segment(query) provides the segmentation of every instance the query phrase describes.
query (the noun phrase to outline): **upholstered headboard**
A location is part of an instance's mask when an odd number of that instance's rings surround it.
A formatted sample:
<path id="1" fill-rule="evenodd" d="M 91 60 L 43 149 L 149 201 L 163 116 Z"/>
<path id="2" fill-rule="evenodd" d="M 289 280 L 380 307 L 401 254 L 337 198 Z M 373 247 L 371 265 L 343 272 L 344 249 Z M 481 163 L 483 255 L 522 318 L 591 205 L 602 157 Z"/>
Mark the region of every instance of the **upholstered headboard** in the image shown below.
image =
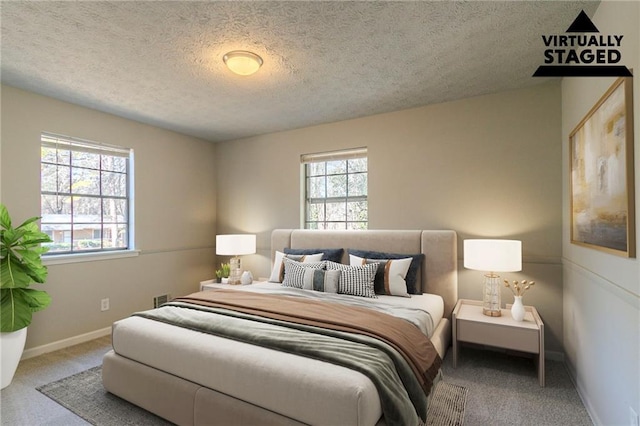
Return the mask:
<path id="1" fill-rule="evenodd" d="M 275 251 L 283 251 L 285 247 L 292 248 L 344 248 L 343 263 L 348 263 L 347 249 L 353 249 L 377 251 L 390 253 L 411 254 L 423 253 L 425 257 L 420 272 L 420 279 L 417 285 L 422 292 L 440 295 L 444 300 L 444 316 L 449 318 L 457 300 L 458 289 L 457 276 L 457 237 L 455 231 L 447 230 L 378 230 L 344 231 L 285 229 L 277 229 L 272 232 L 271 241 L 271 258 L 275 257 Z"/>

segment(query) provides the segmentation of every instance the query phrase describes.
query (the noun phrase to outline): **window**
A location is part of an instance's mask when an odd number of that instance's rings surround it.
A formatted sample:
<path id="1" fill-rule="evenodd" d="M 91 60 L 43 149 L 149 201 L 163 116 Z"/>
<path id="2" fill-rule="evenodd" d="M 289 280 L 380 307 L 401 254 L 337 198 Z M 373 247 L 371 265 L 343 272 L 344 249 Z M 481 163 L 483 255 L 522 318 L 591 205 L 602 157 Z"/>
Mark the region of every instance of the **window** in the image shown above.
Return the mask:
<path id="1" fill-rule="evenodd" d="M 304 228 L 309 229 L 368 229 L 368 214 L 367 195 L 368 191 L 367 170 L 367 148 L 357 148 L 341 151 L 301 155 L 301 161 L 303 165 L 304 187 Z"/>
<path id="2" fill-rule="evenodd" d="M 132 150 L 113 146 L 50 134 L 41 134 L 41 230 L 50 236 L 54 242 L 45 244 L 49 249 L 48 255 L 121 250 L 131 249 L 133 245 L 131 216 L 132 204 L 131 196 L 132 180 Z"/>

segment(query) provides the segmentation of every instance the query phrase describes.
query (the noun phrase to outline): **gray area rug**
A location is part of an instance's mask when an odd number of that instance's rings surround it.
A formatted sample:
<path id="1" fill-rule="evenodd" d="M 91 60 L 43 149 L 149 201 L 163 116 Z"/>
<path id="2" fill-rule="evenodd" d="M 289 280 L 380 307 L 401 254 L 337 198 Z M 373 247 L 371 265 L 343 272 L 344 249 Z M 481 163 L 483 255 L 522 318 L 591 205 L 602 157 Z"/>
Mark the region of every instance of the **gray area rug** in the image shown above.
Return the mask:
<path id="1" fill-rule="evenodd" d="M 436 386 L 429 407 L 427 415 L 427 426 L 456 426 L 463 425 L 468 390 L 464 387 L 441 381 Z"/>
<path id="2" fill-rule="evenodd" d="M 36 389 L 93 425 L 102 426 L 143 425 L 170 425 L 173 424 L 114 395 L 107 392 L 102 385 L 101 365 L 82 372 L 39 387 Z M 441 381 L 437 385 L 433 395 L 427 418 L 427 425 L 434 426 L 449 426 L 462 425 L 467 395 L 467 388 Z"/>
<path id="3" fill-rule="evenodd" d="M 128 426 L 143 425 L 171 425 L 173 424 L 106 391 L 102 384 L 102 378 L 101 365 L 36 388 L 39 391 L 93 425 L 106 426 L 115 426 L 124 425 Z"/>

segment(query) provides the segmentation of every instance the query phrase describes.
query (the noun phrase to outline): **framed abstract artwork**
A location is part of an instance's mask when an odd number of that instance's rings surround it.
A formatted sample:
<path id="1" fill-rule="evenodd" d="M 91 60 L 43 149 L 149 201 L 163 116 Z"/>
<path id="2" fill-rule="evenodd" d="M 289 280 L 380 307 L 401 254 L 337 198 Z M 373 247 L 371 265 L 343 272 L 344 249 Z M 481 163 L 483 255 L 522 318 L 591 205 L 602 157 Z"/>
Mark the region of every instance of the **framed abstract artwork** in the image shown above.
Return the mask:
<path id="1" fill-rule="evenodd" d="M 632 77 L 623 77 L 616 80 L 608 90 L 570 134 L 571 242 L 625 257 L 636 257 L 635 237 L 634 162 Z"/>

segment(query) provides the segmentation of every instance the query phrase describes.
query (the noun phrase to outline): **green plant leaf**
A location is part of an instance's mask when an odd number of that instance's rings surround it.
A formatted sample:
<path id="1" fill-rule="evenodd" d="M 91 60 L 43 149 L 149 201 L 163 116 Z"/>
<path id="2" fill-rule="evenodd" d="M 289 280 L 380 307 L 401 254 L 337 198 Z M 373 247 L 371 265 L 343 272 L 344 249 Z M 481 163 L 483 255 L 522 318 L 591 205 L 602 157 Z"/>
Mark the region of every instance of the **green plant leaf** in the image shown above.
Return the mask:
<path id="1" fill-rule="evenodd" d="M 30 303 L 32 298 L 24 295 L 24 289 L 8 289 L 2 288 L 0 291 L 0 306 L 2 306 L 0 313 L 0 332 L 11 332 L 16 331 L 28 326 L 32 320 L 32 309 Z"/>
<path id="2" fill-rule="evenodd" d="M 11 228 L 12 225 L 10 216 L 6 207 L 4 204 L 0 204 L 0 225 L 3 229 L 7 229 Z"/>
<path id="3" fill-rule="evenodd" d="M 18 243 L 19 239 L 23 237 L 24 235 L 24 230 L 19 231 L 12 228 L 8 229 L 6 229 L 3 235 L 3 242 L 7 247 L 11 247 Z"/>
<path id="4" fill-rule="evenodd" d="M 28 303 L 30 308 L 32 312 L 36 312 L 42 310 L 48 306 L 51 302 L 51 298 L 49 294 L 45 291 L 27 288 L 28 289 L 23 289 L 23 294 Z"/>
<path id="5" fill-rule="evenodd" d="M 50 304 L 51 298 L 47 293 L 40 290 L 26 288 L 33 282 L 44 283 L 48 273 L 46 266 L 42 264 L 41 255 L 49 249 L 40 245 L 52 241 L 45 233 L 41 232 L 37 224 L 38 216 L 28 219 L 16 228 L 13 228 L 9 214 L 5 206 L 0 203 L 0 289 L 1 293 L 0 310 L 0 327 L 3 332 L 15 331 L 30 325 L 32 318 L 32 313 L 45 308 Z"/>
<path id="6" fill-rule="evenodd" d="M 41 234 L 40 230 L 37 224 L 36 223 L 27 221 L 20 227 L 14 229 L 24 231 L 26 238 L 30 238 L 36 235 Z"/>
<path id="7" fill-rule="evenodd" d="M 16 228 L 17 229 L 19 229 L 24 228 L 40 219 L 42 217 L 37 217 L 37 216 L 28 219 Z M 36 229 L 38 229 L 37 226 L 36 224 Z"/>
<path id="8" fill-rule="evenodd" d="M 47 277 L 48 273 L 46 266 L 42 265 L 31 265 L 27 268 L 25 268 L 25 272 L 37 283 L 44 283 Z"/>
<path id="9" fill-rule="evenodd" d="M 43 283 L 47 276 L 48 272 L 46 267 L 42 263 L 39 252 L 40 247 L 32 249 L 17 249 L 13 251 L 20 256 L 24 272 L 31 277 L 36 283 Z"/>
<path id="10" fill-rule="evenodd" d="M 27 238 L 25 237 L 21 244 L 23 246 L 31 248 L 34 246 L 38 246 L 39 244 L 44 243 L 52 242 L 52 240 L 45 234 L 40 234 L 40 235 Z"/>
<path id="11" fill-rule="evenodd" d="M 41 269 L 43 266 L 41 258 L 41 253 L 40 246 L 32 249 L 18 249 L 14 250 L 14 254 L 18 255 L 26 268 L 26 269 L 33 268 L 37 269 Z"/>
<path id="12" fill-rule="evenodd" d="M 15 255 L 10 254 L 0 262 L 0 288 L 25 288 L 32 282 L 32 278 L 27 272 L 22 264 Z"/>

